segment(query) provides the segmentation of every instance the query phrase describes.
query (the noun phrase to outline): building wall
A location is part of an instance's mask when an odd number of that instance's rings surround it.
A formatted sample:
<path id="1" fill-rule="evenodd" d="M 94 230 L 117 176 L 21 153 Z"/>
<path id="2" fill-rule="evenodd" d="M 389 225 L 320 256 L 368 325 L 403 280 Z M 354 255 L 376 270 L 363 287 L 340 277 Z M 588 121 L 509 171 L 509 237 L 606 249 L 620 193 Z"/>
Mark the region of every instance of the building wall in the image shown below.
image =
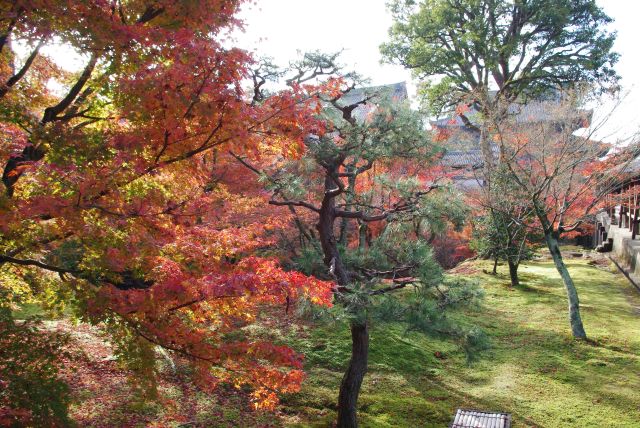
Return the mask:
<path id="1" fill-rule="evenodd" d="M 631 240 L 632 232 L 626 227 L 620 227 L 614 224 L 608 225 L 607 238 L 611 240 L 612 244 L 611 255 L 617 262 L 623 266 L 634 279 L 640 279 L 640 239 Z"/>

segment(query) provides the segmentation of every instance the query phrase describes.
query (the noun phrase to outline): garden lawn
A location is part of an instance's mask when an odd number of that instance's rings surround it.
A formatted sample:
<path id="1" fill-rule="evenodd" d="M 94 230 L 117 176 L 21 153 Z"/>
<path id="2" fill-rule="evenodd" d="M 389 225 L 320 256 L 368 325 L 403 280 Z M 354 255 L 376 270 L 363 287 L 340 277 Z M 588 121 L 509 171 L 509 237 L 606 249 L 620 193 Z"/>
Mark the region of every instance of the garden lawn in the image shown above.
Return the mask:
<path id="1" fill-rule="evenodd" d="M 455 315 L 465 322 L 478 324 L 491 339 L 491 348 L 474 363 L 468 365 L 462 352 L 453 344 L 405 331 L 401 325 L 374 324 L 371 334 L 370 369 L 365 379 L 359 402 L 362 427 L 447 427 L 457 407 L 504 411 L 513 414 L 513 427 L 618 427 L 640 427 L 640 293 L 631 286 L 624 276 L 609 269 L 592 266 L 585 260 L 568 260 L 568 265 L 580 295 L 582 316 L 590 341 L 578 342 L 571 338 L 567 316 L 566 299 L 562 283 L 551 261 L 528 262 L 521 266 L 521 287 L 510 290 L 506 266 L 501 266 L 498 276 L 486 274 L 491 268 L 488 262 L 469 262 L 456 269 L 458 275 L 475 278 L 486 292 L 482 308 Z M 301 392 L 285 398 L 283 421 L 288 426 L 328 426 L 335 417 L 335 404 L 342 371 L 348 360 L 350 347 L 348 327 L 340 323 L 327 326 L 308 326 L 291 338 L 296 349 L 306 354 L 308 377 Z"/>

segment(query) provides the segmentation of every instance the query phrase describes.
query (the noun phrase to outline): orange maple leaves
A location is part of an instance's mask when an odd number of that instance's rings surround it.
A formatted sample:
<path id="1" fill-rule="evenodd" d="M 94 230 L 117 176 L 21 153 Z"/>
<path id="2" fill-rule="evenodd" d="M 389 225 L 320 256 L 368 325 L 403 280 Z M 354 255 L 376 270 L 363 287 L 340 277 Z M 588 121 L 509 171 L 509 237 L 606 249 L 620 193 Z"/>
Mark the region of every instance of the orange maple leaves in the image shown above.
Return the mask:
<path id="1" fill-rule="evenodd" d="M 246 327 L 258 321 L 266 307 L 286 308 L 302 298 L 321 305 L 331 305 L 333 284 L 281 268 L 275 259 L 256 255 L 275 243 L 274 230 L 281 228 L 288 217 L 270 209 L 251 172 L 240 167 L 230 151 L 263 163 L 299 157 L 304 150 L 303 137 L 318 124 L 312 115 L 318 107 L 306 86 L 277 93 L 258 105 L 250 102 L 245 90 L 251 57 L 243 50 L 225 48 L 218 34 L 238 23 L 234 15 L 242 1 L 228 0 L 131 2 L 75 1 L 24 0 L 11 9 L 17 21 L 11 38 L 26 43 L 57 41 L 90 59 L 83 70 L 73 74 L 52 66 L 45 74 L 40 66 L 28 69 L 27 78 L 0 99 L 7 110 L 19 113 L 0 117 L 0 153 L 4 163 L 31 145 L 44 155 L 33 161 L 24 161 L 6 173 L 15 181 L 15 193 L 0 200 L 0 249 L 20 249 L 14 256 L 48 261 L 55 272 L 66 272 L 87 310 L 86 317 L 97 322 L 116 316 L 141 337 L 190 359 L 201 372 L 203 383 L 211 385 L 222 380 L 252 385 L 257 407 L 273 408 L 279 393 L 297 389 L 302 379 L 301 356 L 284 346 L 248 335 Z M 62 98 L 46 89 L 49 78 L 61 83 Z M 243 339 L 229 340 L 232 332 L 239 332 Z M 48 115 L 46 120 L 32 120 L 34 115 Z M 47 96 L 29 97 L 37 89 Z M 0 77 L 5 82 L 10 66 Z"/>
<path id="2" fill-rule="evenodd" d="M 141 290 L 120 290 L 114 286 L 103 287 L 89 309 L 98 317 L 113 311 L 128 320 L 142 336 L 154 344 L 158 344 L 194 361 L 201 372 L 201 381 L 211 386 L 221 381 L 232 382 L 238 386 L 247 384 L 253 387 L 256 408 L 273 408 L 277 403 L 277 393 L 297 391 L 303 378 L 302 357 L 287 347 L 248 335 L 238 340 L 230 340 L 226 336 L 250 325 L 256 321 L 266 306 L 280 305 L 283 316 L 302 297 L 316 304 L 331 305 L 333 284 L 294 272 L 287 272 L 281 269 L 275 260 L 249 257 L 229 266 L 227 272 L 215 271 L 197 277 L 186 271 L 180 264 L 167 260 L 156 260 L 157 268 L 153 275 L 156 281 L 152 288 Z"/>

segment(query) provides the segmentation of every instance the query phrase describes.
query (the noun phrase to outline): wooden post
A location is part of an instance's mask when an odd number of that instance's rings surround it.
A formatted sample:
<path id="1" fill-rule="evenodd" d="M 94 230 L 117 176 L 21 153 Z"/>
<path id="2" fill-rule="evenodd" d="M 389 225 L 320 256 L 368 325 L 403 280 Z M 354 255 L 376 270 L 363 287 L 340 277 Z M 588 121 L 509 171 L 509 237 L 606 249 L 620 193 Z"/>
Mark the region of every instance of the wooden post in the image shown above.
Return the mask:
<path id="1" fill-rule="evenodd" d="M 624 193 L 628 193 L 628 186 L 625 190 L 624 188 L 623 191 L 621 203 L 624 207 L 624 227 L 628 229 L 629 223 L 629 216 L 628 209 L 629 211 L 628 202 L 628 195 L 624 195 Z"/>
<path id="2" fill-rule="evenodd" d="M 612 224 L 615 224 L 615 197 L 613 193 L 609 194 L 610 214 L 610 220 Z"/>
<path id="3" fill-rule="evenodd" d="M 632 184 L 630 184 L 627 192 L 628 194 L 628 222 L 627 226 L 630 232 L 631 231 L 632 231 L 633 226 L 632 217 L 632 213 L 631 208 L 632 210 L 631 197 L 631 190 Z"/>
<path id="4" fill-rule="evenodd" d="M 638 232 L 638 225 L 639 227 L 638 220 L 639 212 L 638 205 L 638 201 L 637 182 L 633 187 L 633 200 L 634 216 L 632 226 L 632 240 L 635 239 Z"/>
<path id="5" fill-rule="evenodd" d="M 623 187 L 621 187 L 619 191 L 620 196 L 619 215 L 619 220 L 618 225 L 621 229 L 623 226 L 623 204 L 622 199 Z"/>

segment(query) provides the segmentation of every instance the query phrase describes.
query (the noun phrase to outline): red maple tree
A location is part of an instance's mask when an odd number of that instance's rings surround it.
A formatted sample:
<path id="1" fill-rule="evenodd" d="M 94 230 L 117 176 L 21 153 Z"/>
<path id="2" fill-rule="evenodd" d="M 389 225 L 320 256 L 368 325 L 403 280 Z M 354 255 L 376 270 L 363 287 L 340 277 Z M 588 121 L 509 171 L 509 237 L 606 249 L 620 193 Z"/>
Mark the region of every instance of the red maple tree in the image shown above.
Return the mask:
<path id="1" fill-rule="evenodd" d="M 73 302 L 80 319 L 105 324 L 132 359 L 159 345 L 193 362 L 207 386 L 222 381 L 251 385 L 256 407 L 272 408 L 277 402 L 277 393 L 296 390 L 302 380 L 301 357 L 288 348 L 245 334 L 232 340 L 231 334 L 256 321 L 265 305 L 290 305 L 302 297 L 329 306 L 332 284 L 282 269 L 275 259 L 258 255 L 274 241 L 274 231 L 286 222 L 281 212 L 263 208 L 265 199 L 250 172 L 239 166 L 230 152 L 258 160 L 263 157 L 291 158 L 301 154 L 314 103 L 295 86 L 256 104 L 245 91 L 252 59 L 244 50 L 225 47 L 225 34 L 240 24 L 235 17 L 242 0 L 204 0 L 196 3 L 170 0 L 124 2 L 117 0 L 64 1 L 26 0 L 2 5 L 0 48 L 0 157 L 3 163 L 4 190 L 0 199 L 0 274 L 5 280 L 0 288 L 9 305 L 37 297 L 42 285 L 56 292 L 61 302 Z M 67 71 L 48 47 L 61 45 L 79 55 L 85 63 L 79 72 Z M 153 375 L 152 365 L 142 374 Z"/>

